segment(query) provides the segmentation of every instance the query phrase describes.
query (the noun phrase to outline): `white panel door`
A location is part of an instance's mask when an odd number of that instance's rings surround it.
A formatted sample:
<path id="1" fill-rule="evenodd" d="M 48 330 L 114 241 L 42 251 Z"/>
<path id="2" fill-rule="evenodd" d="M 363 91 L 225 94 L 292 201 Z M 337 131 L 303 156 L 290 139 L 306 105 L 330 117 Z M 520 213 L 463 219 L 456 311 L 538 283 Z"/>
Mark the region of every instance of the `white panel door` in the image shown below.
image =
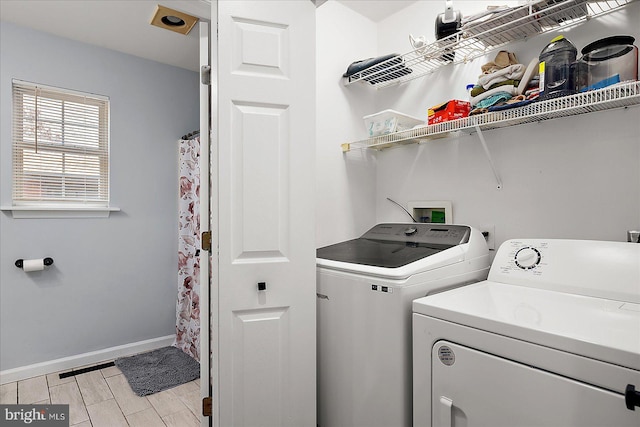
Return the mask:
<path id="1" fill-rule="evenodd" d="M 316 407 L 315 350 L 315 231 L 314 220 L 315 84 L 315 7 L 311 1 L 218 1 L 218 123 L 216 127 L 218 138 L 217 208 L 218 212 L 217 242 L 219 246 L 217 273 L 217 312 L 214 316 L 214 423 L 220 426 L 315 426 Z"/>
<path id="2" fill-rule="evenodd" d="M 626 409 L 624 395 L 613 392 L 530 366 L 492 355 L 446 341 L 438 341 L 432 348 L 432 426 L 437 427 L 463 425 L 469 427 L 509 427 L 513 426 L 526 427 L 569 427 L 640 426 L 640 412 Z"/>

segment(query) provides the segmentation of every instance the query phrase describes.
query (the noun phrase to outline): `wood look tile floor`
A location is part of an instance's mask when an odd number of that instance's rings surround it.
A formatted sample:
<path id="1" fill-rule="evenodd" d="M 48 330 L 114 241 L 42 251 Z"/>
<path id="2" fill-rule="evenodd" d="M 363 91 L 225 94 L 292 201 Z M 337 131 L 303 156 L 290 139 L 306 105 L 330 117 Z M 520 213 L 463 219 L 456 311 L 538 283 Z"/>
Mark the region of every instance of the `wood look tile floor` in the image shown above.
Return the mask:
<path id="1" fill-rule="evenodd" d="M 144 397 L 137 396 L 131 389 L 125 377 L 117 367 L 113 366 L 62 379 L 59 378 L 59 373 L 51 374 L 0 385 L 0 404 L 69 404 L 70 427 L 116 427 L 121 426 L 144 427 L 166 426 L 191 427 L 199 427 L 200 402 L 199 379 L 168 390 Z"/>

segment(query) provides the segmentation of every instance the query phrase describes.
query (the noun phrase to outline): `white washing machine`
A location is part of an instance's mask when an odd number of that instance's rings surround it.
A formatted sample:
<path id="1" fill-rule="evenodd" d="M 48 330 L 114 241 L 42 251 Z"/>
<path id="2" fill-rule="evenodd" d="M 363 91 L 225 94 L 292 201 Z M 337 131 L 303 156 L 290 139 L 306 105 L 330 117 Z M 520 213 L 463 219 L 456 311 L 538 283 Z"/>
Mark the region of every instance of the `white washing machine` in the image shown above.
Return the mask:
<path id="1" fill-rule="evenodd" d="M 398 427 L 411 426 L 411 303 L 414 298 L 486 279 L 490 263 L 487 245 L 481 233 L 469 226 L 436 224 L 394 224 L 378 224 L 359 238 L 318 249 L 317 254 L 317 311 L 318 425 L 322 427 Z"/>
<path id="2" fill-rule="evenodd" d="M 413 402 L 414 426 L 494 426 L 613 427 L 640 426 L 640 411 L 637 391 L 640 387 L 640 244 L 616 242 L 523 239 L 507 241 L 499 248 L 486 281 L 416 300 L 413 304 Z"/>

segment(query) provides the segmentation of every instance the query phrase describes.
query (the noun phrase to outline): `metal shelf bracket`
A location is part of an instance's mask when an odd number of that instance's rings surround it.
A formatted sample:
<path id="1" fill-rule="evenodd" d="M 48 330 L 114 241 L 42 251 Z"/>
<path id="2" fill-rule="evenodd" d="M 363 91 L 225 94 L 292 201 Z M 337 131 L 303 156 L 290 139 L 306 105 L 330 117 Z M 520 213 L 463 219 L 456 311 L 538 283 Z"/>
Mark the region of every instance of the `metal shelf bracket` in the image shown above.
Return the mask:
<path id="1" fill-rule="evenodd" d="M 475 129 L 489 163 L 497 183 L 497 190 L 501 190 L 503 186 L 502 182 L 493 162 L 490 152 L 488 148 L 483 134 L 481 129 L 479 125 L 475 125 Z"/>

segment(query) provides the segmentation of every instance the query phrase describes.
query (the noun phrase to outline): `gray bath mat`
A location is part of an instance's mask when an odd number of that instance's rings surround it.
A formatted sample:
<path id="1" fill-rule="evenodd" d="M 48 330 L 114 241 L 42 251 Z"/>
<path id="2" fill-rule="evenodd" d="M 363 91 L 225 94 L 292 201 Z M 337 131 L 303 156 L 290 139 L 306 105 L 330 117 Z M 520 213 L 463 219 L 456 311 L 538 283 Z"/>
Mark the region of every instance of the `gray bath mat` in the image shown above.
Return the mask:
<path id="1" fill-rule="evenodd" d="M 127 379 L 133 391 L 139 396 L 144 396 L 156 393 L 197 379 L 200 375 L 200 364 L 195 360 L 178 348 L 170 346 L 133 356 L 120 358 L 115 361 L 115 365 L 121 370 Z"/>

